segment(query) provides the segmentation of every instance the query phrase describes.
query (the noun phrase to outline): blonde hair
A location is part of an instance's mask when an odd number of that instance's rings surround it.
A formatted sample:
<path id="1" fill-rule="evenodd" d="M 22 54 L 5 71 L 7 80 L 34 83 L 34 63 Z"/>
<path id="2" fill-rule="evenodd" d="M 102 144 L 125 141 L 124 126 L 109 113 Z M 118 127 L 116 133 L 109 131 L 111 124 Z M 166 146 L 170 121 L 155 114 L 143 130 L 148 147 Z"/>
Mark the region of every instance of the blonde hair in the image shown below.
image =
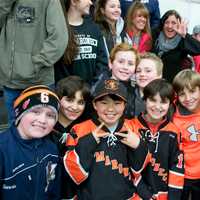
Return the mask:
<path id="1" fill-rule="evenodd" d="M 148 9 L 143 5 L 144 4 L 139 2 L 135 1 L 137 2 L 132 3 L 128 10 L 126 18 L 126 27 L 128 31 L 132 29 L 132 24 L 133 26 L 132 20 L 133 22 L 133 15 L 134 17 L 139 10 L 140 15 L 144 16 L 147 19 L 146 24 L 143 31 L 141 32 L 149 33 L 147 34 L 151 35 L 150 26 L 150 17 Z"/>
<path id="2" fill-rule="evenodd" d="M 136 66 L 139 62 L 139 55 L 136 49 L 133 48 L 133 46 L 126 43 L 121 43 L 116 45 L 115 45 L 111 51 L 110 53 L 110 57 L 109 58 L 111 63 L 114 61 L 115 57 L 115 55 L 118 53 L 116 52 L 123 51 L 131 51 L 135 54 L 136 60 Z"/>
<path id="3" fill-rule="evenodd" d="M 178 93 L 184 90 L 184 88 L 191 89 L 196 88 L 194 87 L 199 87 L 200 89 L 200 74 L 196 72 L 191 70 L 192 69 L 186 69 L 181 71 L 174 77 L 173 82 L 173 86 L 176 93 Z"/>
<path id="4" fill-rule="evenodd" d="M 162 61 L 156 54 L 148 52 L 144 52 L 146 53 L 140 54 L 140 62 L 142 59 L 146 59 L 150 60 L 155 63 L 157 74 L 158 75 L 162 75 L 163 71 L 163 63 Z"/>

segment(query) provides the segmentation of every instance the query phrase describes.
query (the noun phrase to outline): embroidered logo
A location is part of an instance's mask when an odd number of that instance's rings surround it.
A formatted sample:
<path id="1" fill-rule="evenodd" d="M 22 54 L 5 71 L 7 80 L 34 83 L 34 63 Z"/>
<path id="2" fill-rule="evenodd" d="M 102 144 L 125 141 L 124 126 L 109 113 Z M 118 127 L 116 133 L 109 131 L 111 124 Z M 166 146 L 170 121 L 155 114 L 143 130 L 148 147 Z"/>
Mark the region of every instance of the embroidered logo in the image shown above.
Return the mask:
<path id="1" fill-rule="evenodd" d="M 190 138 L 191 141 L 199 141 L 200 139 L 200 130 L 196 130 L 195 126 L 193 125 L 192 125 L 188 127 L 187 130 L 190 134 L 189 138 Z"/>
<path id="2" fill-rule="evenodd" d="M 123 166 L 123 164 L 119 162 L 115 159 L 111 159 L 109 155 L 106 155 L 104 151 L 98 151 L 100 152 L 95 152 L 94 156 L 96 160 L 97 163 L 102 162 L 104 162 L 104 164 L 107 168 L 108 167 L 110 166 L 112 170 L 114 170 L 118 171 L 118 173 L 122 175 L 130 180 L 131 180 L 131 175 L 128 167 Z"/>
<path id="3" fill-rule="evenodd" d="M 105 89 L 111 90 L 114 91 L 119 89 L 119 83 L 115 80 L 106 80 L 105 83 Z"/>

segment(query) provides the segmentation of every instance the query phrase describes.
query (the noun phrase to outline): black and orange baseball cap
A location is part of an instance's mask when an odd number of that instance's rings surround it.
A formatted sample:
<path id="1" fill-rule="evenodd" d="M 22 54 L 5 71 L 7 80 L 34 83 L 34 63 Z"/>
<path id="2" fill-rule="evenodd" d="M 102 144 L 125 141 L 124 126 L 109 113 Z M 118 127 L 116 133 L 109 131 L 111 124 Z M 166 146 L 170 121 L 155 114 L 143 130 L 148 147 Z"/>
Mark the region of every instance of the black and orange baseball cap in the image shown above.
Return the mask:
<path id="1" fill-rule="evenodd" d="M 36 85 L 38 86 L 33 86 L 28 88 L 23 91 L 22 92 L 15 101 L 14 104 L 15 115 L 16 117 L 15 124 L 18 124 L 19 121 L 26 112 L 31 111 L 29 110 L 38 106 L 47 106 L 49 107 L 55 112 L 56 116 L 56 121 L 58 118 L 58 113 L 59 107 L 60 105 L 58 96 L 48 87 L 44 85 Z"/>
<path id="2" fill-rule="evenodd" d="M 99 82 L 97 82 L 93 89 L 92 95 L 93 97 L 93 101 L 94 101 L 101 97 L 112 94 L 113 95 L 115 95 L 119 97 L 125 101 L 127 101 L 127 89 L 124 84 L 120 81 L 113 79 L 108 79 L 104 80 L 100 80 Z"/>

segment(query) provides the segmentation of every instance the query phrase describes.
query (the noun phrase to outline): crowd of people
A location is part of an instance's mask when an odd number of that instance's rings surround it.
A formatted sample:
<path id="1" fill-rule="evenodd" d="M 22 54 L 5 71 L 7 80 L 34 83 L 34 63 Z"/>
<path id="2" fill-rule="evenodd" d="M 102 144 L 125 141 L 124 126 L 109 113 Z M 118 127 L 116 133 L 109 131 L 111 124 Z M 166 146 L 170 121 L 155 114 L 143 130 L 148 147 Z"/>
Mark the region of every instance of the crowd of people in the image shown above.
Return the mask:
<path id="1" fill-rule="evenodd" d="M 183 20 L 177 11 L 172 9 L 160 16 L 159 4 L 158 0 L 28 0 L 1 0 L 0 8 L 0 83 L 3 87 L 3 93 L 8 113 L 9 128 L 0 134 L 0 199 L 5 200 L 15 199 L 58 200 L 62 199 L 95 200 L 198 200 L 200 195 L 200 160 L 199 156 L 200 144 L 200 78 L 200 25 L 195 26 L 191 35 L 187 31 L 187 22 Z"/>

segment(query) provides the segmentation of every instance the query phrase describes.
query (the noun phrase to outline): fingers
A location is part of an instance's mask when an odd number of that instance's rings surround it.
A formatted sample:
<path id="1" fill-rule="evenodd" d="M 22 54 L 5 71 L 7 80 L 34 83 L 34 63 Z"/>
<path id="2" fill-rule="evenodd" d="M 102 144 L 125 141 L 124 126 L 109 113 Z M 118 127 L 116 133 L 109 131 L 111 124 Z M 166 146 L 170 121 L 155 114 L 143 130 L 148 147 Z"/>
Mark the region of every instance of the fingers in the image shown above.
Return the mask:
<path id="1" fill-rule="evenodd" d="M 104 122 L 100 122 L 102 123 L 96 128 L 96 132 L 100 132 L 98 131 L 104 126 Z"/>
<path id="2" fill-rule="evenodd" d="M 121 140 L 120 139 L 121 143 L 125 144 L 129 146 L 129 144 L 127 140 L 127 138 L 125 138 Z"/>
<path id="3" fill-rule="evenodd" d="M 100 131 L 104 124 L 104 122 L 101 122 L 101 123 L 93 132 L 96 134 Z"/>
<path id="4" fill-rule="evenodd" d="M 99 138 L 108 136 L 109 134 L 109 132 L 105 132 L 101 133 L 96 133 Z"/>
<path id="5" fill-rule="evenodd" d="M 127 134 L 125 133 L 115 132 L 115 135 L 122 136 L 120 137 L 127 138 Z"/>
<path id="6" fill-rule="evenodd" d="M 128 131 L 131 131 L 131 129 L 129 125 L 125 122 L 124 125 Z"/>

